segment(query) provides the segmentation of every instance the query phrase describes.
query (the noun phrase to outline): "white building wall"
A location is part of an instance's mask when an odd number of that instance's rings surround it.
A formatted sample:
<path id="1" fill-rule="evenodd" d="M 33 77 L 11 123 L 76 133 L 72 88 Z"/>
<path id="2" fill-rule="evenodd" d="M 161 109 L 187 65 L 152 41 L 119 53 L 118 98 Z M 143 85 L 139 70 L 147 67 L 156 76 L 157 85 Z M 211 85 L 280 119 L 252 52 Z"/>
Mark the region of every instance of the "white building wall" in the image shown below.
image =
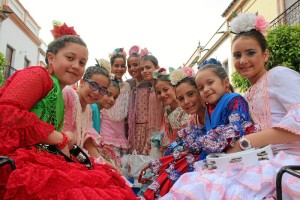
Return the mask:
<path id="1" fill-rule="evenodd" d="M 2 52 L 5 56 L 6 54 L 6 50 L 7 46 L 9 46 L 14 49 L 13 62 L 12 60 L 11 66 L 18 70 L 23 69 L 24 67 L 24 61 L 25 55 L 29 61 L 31 65 L 37 65 L 38 59 L 38 47 L 25 33 L 10 20 L 8 19 L 7 19 L 1 24 L 0 29 L 0 52 Z"/>
<path id="2" fill-rule="evenodd" d="M 207 59 L 210 58 L 214 58 L 218 60 L 223 64 L 227 62 L 228 64 L 228 73 L 229 75 L 233 73 L 232 65 L 231 54 L 231 41 L 230 37 L 227 37 L 219 46 L 215 48 L 213 52 L 209 55 Z M 203 55 L 205 55 L 204 53 Z"/>
<path id="3" fill-rule="evenodd" d="M 0 0 L 0 6 L 4 3 L 13 11 L 13 15 L 17 15 L 20 20 L 25 24 L 28 29 L 24 29 L 24 27 L 20 27 L 9 17 L 0 24 L 0 52 L 6 55 L 7 46 L 11 47 L 14 50 L 12 62 L 11 61 L 10 66 L 18 70 L 23 69 L 25 62 L 25 58 L 30 61 L 30 65 L 40 65 L 39 61 L 45 57 L 39 55 L 39 46 L 33 41 L 32 36 L 28 36 L 33 33 L 37 38 L 39 33 L 40 28 L 38 25 L 22 5 L 18 1 L 12 0 L 8 0 L 6 1 Z M 41 48 L 44 49 L 44 47 Z"/>

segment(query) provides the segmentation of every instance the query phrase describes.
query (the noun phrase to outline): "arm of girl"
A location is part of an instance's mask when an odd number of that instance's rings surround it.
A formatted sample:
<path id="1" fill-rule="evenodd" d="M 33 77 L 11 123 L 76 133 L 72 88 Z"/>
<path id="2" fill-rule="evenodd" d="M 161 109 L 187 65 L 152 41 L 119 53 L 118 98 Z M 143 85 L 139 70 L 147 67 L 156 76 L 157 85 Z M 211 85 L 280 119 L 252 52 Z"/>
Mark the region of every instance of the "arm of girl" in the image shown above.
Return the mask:
<path id="1" fill-rule="evenodd" d="M 250 142 L 251 146 L 257 148 L 266 146 L 270 144 L 281 144 L 288 143 L 296 141 L 300 141 L 300 135 L 297 135 L 286 130 L 278 128 L 271 128 L 262 131 L 245 136 Z M 236 142 L 233 148 L 229 149 L 226 153 L 232 153 L 240 151 L 243 151 L 240 147 L 239 142 Z"/>
<path id="2" fill-rule="evenodd" d="M 300 84 L 300 77 L 299 73 L 287 68 L 283 67 L 278 67 L 271 70 L 268 77 L 270 89 L 270 100 L 271 118 L 276 118 L 278 122 L 272 127 L 256 133 L 246 136 L 246 137 L 250 142 L 251 146 L 256 147 L 263 147 L 270 144 L 281 144 L 293 142 L 300 141 L 300 127 L 299 123 L 300 103 L 300 88 L 294 86 Z M 227 153 L 231 153 L 236 152 L 241 150 L 238 143 L 233 148 L 228 150 Z M 278 121 L 278 116 L 282 116 L 281 120 Z M 288 88 L 293 88 L 292 90 Z M 271 114 L 274 113 L 274 116 Z"/>
<path id="3" fill-rule="evenodd" d="M 88 151 L 89 155 L 90 155 L 94 158 L 98 158 L 100 155 L 97 149 L 97 148 L 94 143 L 92 138 L 91 137 L 87 139 L 84 144 L 84 148 Z"/>
<path id="4" fill-rule="evenodd" d="M 225 150 L 234 146 L 238 138 L 242 136 L 256 131 L 256 128 L 251 121 L 248 109 L 248 105 L 245 99 L 241 96 L 237 96 L 232 99 L 228 104 L 226 111 L 226 115 L 221 114 L 221 120 L 224 119 L 224 123 L 220 123 L 220 125 L 215 128 L 208 131 L 206 135 L 199 137 L 197 141 L 199 145 L 201 145 L 203 149 L 209 153 L 216 152 L 221 152 Z"/>

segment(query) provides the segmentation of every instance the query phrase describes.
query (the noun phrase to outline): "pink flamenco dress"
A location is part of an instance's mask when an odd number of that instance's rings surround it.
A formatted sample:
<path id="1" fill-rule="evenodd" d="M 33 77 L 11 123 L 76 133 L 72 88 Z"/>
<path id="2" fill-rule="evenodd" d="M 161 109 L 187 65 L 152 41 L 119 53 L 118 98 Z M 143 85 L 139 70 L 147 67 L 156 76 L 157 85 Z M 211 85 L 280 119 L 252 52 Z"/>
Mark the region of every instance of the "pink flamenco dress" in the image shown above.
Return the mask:
<path id="1" fill-rule="evenodd" d="M 149 145 L 150 147 L 150 141 L 148 141 L 149 137 L 148 138 L 149 130 L 148 126 L 149 104 L 149 97 L 151 85 L 150 81 L 143 81 L 137 86 L 135 80 L 130 82 L 131 86 L 130 94 L 129 98 L 128 121 L 128 138 L 130 153 L 136 150 L 137 154 L 142 154 L 144 151 L 149 152 L 150 150 Z"/>
<path id="2" fill-rule="evenodd" d="M 178 138 L 178 136 L 177 132 L 182 129 L 186 127 L 189 124 L 191 116 L 184 111 L 183 111 L 181 107 L 178 107 L 171 111 L 170 106 L 166 106 L 164 110 L 163 123 L 164 130 L 162 144 L 162 148 L 164 151 L 167 147 L 169 145 L 173 142 Z"/>
<path id="3" fill-rule="evenodd" d="M 240 165 L 233 164 L 223 171 L 219 170 L 212 170 L 204 169 L 202 161 L 194 164 L 195 172 L 188 173 L 181 176 L 173 186 L 168 194 L 161 198 L 163 200 L 179 199 L 192 200 L 200 199 L 207 200 L 219 199 L 226 200 L 251 200 L 274 199 L 276 188 L 276 175 L 280 168 L 287 165 L 300 165 L 300 141 L 296 141 L 286 144 L 280 144 L 272 145 L 272 149 L 275 156 L 270 160 L 259 161 L 259 164 L 247 167 Z M 245 95 L 246 100 L 248 101 L 251 115 L 254 122 L 259 125 L 262 130 L 270 128 L 278 128 L 287 130 L 294 134 L 300 135 L 300 86 L 300 77 L 299 73 L 285 67 L 275 67 L 269 71 L 262 77 L 249 89 Z M 282 185 L 283 195 L 282 199 L 287 200 L 300 200 L 300 183 L 299 179 L 288 174 L 283 176 Z"/>
<path id="4" fill-rule="evenodd" d="M 108 109 L 102 109 L 101 112 L 101 129 L 100 127 L 101 145 L 100 143 L 101 152 L 110 158 L 117 166 L 121 167 L 121 156 L 128 154 L 128 150 L 129 146 L 126 136 L 125 121 L 128 113 L 130 86 L 128 82 L 123 82 L 121 87 L 120 94 L 117 99 L 115 104 L 112 108 Z"/>
<path id="5" fill-rule="evenodd" d="M 89 105 L 85 107 L 85 109 L 82 108 L 79 97 L 76 91 L 70 86 L 67 86 L 62 90 L 63 94 L 65 108 L 64 125 L 63 132 L 68 131 L 74 133 L 76 140 L 76 144 L 88 155 L 88 151 L 84 147 L 85 141 L 91 138 L 95 146 L 99 146 L 101 142 L 101 138 L 100 136 L 93 127 L 92 114 L 92 110 Z M 104 163 L 103 157 L 100 156 L 94 161 L 100 164 Z"/>
<path id="6" fill-rule="evenodd" d="M 55 76 L 50 76 L 46 69 L 42 67 L 37 66 L 28 68 L 16 72 L 6 83 L 0 90 L 0 155 L 8 156 L 15 159 L 16 169 L 11 171 L 10 167 L 6 165 L 0 168 L 0 199 L 52 199 L 67 200 L 76 199 L 89 200 L 101 199 L 105 200 L 110 199 L 136 199 L 135 195 L 120 176 L 106 165 L 100 165 L 93 163 L 93 169 L 89 170 L 84 165 L 73 162 L 66 162 L 63 156 L 50 153 L 36 146 L 55 130 L 62 131 L 64 111 L 63 97 L 59 83 Z"/>

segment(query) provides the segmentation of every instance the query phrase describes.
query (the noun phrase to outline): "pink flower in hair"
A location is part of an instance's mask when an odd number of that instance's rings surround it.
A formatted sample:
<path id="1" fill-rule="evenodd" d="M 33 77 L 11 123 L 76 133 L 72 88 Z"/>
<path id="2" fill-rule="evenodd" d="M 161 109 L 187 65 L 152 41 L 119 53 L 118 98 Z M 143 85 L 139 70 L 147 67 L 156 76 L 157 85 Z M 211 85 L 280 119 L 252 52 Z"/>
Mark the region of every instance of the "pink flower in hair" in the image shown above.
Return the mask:
<path id="1" fill-rule="evenodd" d="M 137 45 L 135 45 L 131 47 L 129 51 L 129 55 L 136 54 L 138 54 L 140 50 L 140 47 Z"/>
<path id="2" fill-rule="evenodd" d="M 192 68 L 184 66 L 182 69 L 187 76 L 188 77 L 193 77 L 194 76 L 194 72 Z"/>
<path id="3" fill-rule="evenodd" d="M 147 55 L 149 55 L 150 52 L 149 52 L 147 48 L 143 48 L 145 49 L 141 49 L 140 56 L 143 57 Z"/>
<path id="4" fill-rule="evenodd" d="M 271 24 L 267 22 L 263 16 L 256 16 L 255 22 L 255 26 L 256 30 L 260 32 L 265 36 L 270 25 Z"/>

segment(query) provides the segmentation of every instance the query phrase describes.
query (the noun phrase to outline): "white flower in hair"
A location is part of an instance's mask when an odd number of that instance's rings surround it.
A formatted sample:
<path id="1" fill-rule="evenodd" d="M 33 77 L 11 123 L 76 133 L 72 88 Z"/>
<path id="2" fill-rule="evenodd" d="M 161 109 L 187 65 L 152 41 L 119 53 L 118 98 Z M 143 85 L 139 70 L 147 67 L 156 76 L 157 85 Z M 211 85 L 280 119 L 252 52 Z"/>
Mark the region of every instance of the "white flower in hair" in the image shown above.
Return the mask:
<path id="1" fill-rule="evenodd" d="M 181 69 L 177 69 L 171 72 L 169 78 L 171 82 L 172 85 L 176 85 L 185 78 L 187 77 L 187 74 L 180 68 Z"/>
<path id="2" fill-rule="evenodd" d="M 111 65 L 109 61 L 105 59 L 99 59 L 97 60 L 99 64 L 99 65 L 105 69 L 109 72 L 111 72 Z"/>
<path id="3" fill-rule="evenodd" d="M 110 80 L 115 80 L 115 74 L 111 73 L 109 73 Z"/>
<path id="4" fill-rule="evenodd" d="M 229 25 L 231 29 L 231 31 L 237 34 L 242 32 L 246 32 L 256 28 L 256 15 L 253 13 L 241 13 L 230 22 Z"/>

